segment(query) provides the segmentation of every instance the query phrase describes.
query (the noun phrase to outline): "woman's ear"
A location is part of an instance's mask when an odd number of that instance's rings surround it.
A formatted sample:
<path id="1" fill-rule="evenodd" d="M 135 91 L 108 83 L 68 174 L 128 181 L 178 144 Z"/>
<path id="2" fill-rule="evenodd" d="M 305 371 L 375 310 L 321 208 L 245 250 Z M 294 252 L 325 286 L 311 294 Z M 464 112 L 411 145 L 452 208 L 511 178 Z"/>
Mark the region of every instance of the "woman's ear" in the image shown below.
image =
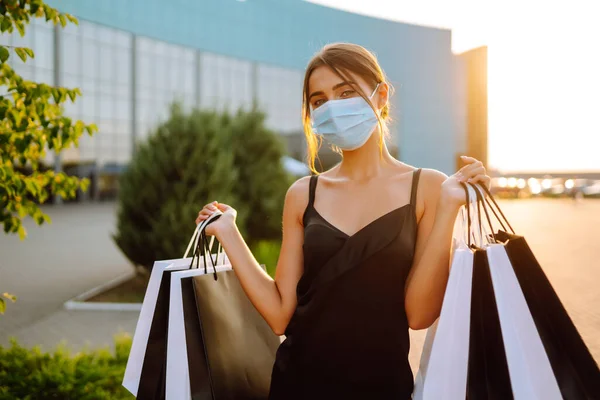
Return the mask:
<path id="1" fill-rule="evenodd" d="M 378 87 L 377 92 L 375 96 L 377 100 L 377 107 L 380 111 L 388 104 L 389 100 L 389 85 L 385 82 L 381 82 Z"/>

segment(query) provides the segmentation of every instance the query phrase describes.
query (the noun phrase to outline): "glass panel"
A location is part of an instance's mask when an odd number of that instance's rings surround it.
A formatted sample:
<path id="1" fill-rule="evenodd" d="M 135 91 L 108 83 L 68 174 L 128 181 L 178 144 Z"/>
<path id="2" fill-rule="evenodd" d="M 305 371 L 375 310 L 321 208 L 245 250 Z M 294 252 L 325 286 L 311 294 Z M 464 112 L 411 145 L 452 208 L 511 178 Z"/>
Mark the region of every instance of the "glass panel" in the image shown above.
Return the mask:
<path id="1" fill-rule="evenodd" d="M 41 68 L 53 69 L 54 43 L 53 31 L 44 26 L 36 26 L 35 39 L 33 50 L 35 55 L 34 61 L 35 65 Z M 74 50 L 73 54 L 76 58 L 79 53 Z"/>
<path id="2" fill-rule="evenodd" d="M 116 71 L 117 77 L 116 82 L 122 85 L 129 85 L 131 80 L 131 72 L 132 64 L 131 59 L 130 50 L 124 50 L 120 49 L 116 51 Z"/>
<path id="3" fill-rule="evenodd" d="M 89 93 L 83 92 L 83 96 L 82 96 L 77 100 L 81 107 L 81 111 L 82 117 L 91 120 L 95 120 L 97 116 L 96 109 L 96 99 L 93 93 Z"/>
<path id="4" fill-rule="evenodd" d="M 113 99 L 109 96 L 101 96 L 100 99 L 100 110 L 99 117 L 103 119 L 110 119 L 112 118 L 114 114 L 113 107 Z"/>
<path id="5" fill-rule="evenodd" d="M 99 74 L 98 69 L 100 64 L 98 47 L 94 41 L 87 39 L 83 39 L 82 44 L 83 55 L 82 62 L 82 67 L 80 72 L 82 76 L 94 78 L 98 78 Z"/>
<path id="6" fill-rule="evenodd" d="M 62 71 L 71 74 L 80 74 L 80 47 L 78 37 L 71 35 L 63 35 L 61 42 L 61 49 L 60 53 L 61 57 L 60 63 Z M 36 54 L 36 58 L 40 56 L 42 57 L 52 57 L 51 51 L 42 51 L 40 55 L 38 51 Z M 52 64 L 52 60 L 50 58 L 50 64 Z"/>
<path id="7" fill-rule="evenodd" d="M 100 48 L 100 60 L 101 64 L 100 71 L 100 79 L 106 83 L 113 82 L 115 75 L 114 71 L 115 67 L 115 50 L 109 46 L 103 44 Z"/>

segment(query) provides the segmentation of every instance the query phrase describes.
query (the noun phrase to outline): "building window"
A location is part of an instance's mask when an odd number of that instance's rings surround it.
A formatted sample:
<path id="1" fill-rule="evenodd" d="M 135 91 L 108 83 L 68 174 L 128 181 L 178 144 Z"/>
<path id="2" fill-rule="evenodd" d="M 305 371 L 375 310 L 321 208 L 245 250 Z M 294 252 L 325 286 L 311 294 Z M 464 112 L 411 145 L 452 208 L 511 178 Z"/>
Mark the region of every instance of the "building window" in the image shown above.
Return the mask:
<path id="1" fill-rule="evenodd" d="M 178 101 L 188 110 L 196 106 L 196 67 L 194 50 L 139 36 L 136 47 L 136 59 L 137 67 L 136 72 L 137 126 L 138 138 L 143 139 L 161 123 L 168 119 L 170 106 L 174 101 Z"/>
<path id="2" fill-rule="evenodd" d="M 85 134 L 80 140 L 79 153 L 80 162 L 95 161 L 100 165 L 108 163 L 115 164 L 123 164 L 129 161 L 132 152 L 131 143 L 131 96 L 132 34 L 84 21 L 80 21 L 80 25 L 76 26 L 71 24 L 61 31 L 60 49 L 61 85 L 72 88 L 79 87 L 83 94 L 73 106 L 69 104 L 66 108 L 67 115 L 91 123 L 96 123 L 100 131 L 91 138 Z"/>
<path id="3" fill-rule="evenodd" d="M 302 97 L 303 73 L 299 71 L 264 65 L 258 66 L 258 102 L 260 107 L 266 113 L 267 117 L 266 123 L 269 128 L 283 134 L 298 133 L 302 131 L 301 115 Z"/>
<path id="4" fill-rule="evenodd" d="M 221 111 L 229 111 L 234 113 L 239 109 L 249 109 L 252 105 L 252 63 L 245 61 L 210 53 L 202 53 L 201 57 L 200 76 L 201 107 Z"/>

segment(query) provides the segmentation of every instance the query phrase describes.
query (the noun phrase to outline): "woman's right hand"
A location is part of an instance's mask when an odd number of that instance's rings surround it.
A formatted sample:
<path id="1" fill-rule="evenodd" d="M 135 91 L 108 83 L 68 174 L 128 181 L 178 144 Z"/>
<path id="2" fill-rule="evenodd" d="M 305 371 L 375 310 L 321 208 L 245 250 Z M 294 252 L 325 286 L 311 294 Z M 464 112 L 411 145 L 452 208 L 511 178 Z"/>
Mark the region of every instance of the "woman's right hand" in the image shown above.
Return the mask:
<path id="1" fill-rule="evenodd" d="M 224 214 L 220 218 L 208 225 L 205 230 L 206 234 L 210 236 L 216 236 L 218 241 L 221 232 L 224 230 L 235 226 L 235 220 L 238 212 L 232 207 L 228 205 L 215 201 L 204 206 L 202 210 L 199 212 L 195 222 L 198 224 L 210 217 L 215 212 L 218 210 Z"/>

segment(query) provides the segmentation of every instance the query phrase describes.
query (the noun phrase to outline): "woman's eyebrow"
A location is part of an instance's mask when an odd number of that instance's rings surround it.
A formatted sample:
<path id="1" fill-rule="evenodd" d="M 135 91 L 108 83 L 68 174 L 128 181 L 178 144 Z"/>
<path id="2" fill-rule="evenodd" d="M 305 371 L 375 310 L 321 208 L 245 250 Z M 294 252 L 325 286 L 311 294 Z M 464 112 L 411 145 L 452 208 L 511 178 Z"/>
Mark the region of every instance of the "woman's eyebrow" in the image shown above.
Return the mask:
<path id="1" fill-rule="evenodd" d="M 345 81 L 337 84 L 332 87 L 332 90 L 336 90 L 341 87 L 346 86 L 350 86 L 350 84 L 356 84 L 355 82 L 351 81 Z M 317 92 L 313 92 L 309 97 L 309 102 L 311 98 L 318 95 L 324 95 L 324 92 L 322 91 L 315 91 Z"/>

